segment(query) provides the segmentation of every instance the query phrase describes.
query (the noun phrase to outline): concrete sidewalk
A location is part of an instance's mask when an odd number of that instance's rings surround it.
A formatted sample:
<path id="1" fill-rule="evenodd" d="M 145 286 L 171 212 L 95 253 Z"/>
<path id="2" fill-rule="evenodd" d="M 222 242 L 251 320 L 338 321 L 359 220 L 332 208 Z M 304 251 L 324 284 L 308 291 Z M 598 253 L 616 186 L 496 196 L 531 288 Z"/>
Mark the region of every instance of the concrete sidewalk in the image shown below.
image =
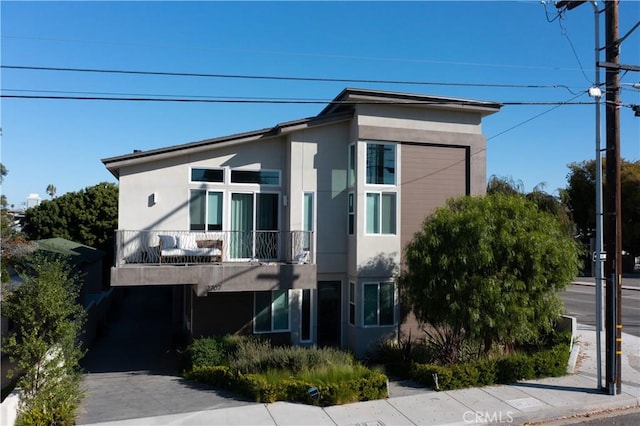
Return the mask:
<path id="1" fill-rule="evenodd" d="M 623 334 L 622 374 L 623 384 L 621 395 L 610 396 L 597 389 L 596 332 L 587 326 L 578 325 L 578 353 L 575 373 L 563 377 L 529 381 L 508 385 L 502 385 L 441 392 L 426 390 L 407 396 L 394 396 L 392 389 L 389 399 L 349 404 L 322 408 L 300 404 L 281 402 L 266 404 L 257 403 L 234 407 L 100 423 L 102 425 L 370 425 L 424 425 L 510 423 L 517 424 L 556 419 L 609 410 L 640 406 L 640 337 Z"/>

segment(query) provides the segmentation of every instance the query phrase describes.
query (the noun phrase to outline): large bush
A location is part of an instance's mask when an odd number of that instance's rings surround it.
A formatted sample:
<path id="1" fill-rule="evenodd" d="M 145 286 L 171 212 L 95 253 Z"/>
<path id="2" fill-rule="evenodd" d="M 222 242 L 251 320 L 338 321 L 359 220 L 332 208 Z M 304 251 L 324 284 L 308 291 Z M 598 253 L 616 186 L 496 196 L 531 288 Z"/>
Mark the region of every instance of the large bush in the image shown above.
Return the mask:
<path id="1" fill-rule="evenodd" d="M 536 339 L 538 335 L 549 331 L 564 307 L 557 294 L 576 276 L 578 269 L 578 245 L 566 233 L 556 216 L 540 210 L 536 204 L 518 195 L 494 194 L 482 197 L 463 197 L 451 200 L 426 219 L 421 230 L 407 246 L 405 255 L 406 269 L 399 281 L 404 297 L 419 320 L 437 327 L 449 327 L 453 336 L 461 336 L 460 341 L 472 340 L 482 343 L 485 352 L 490 352 L 493 344 L 511 345 Z"/>
<path id="2" fill-rule="evenodd" d="M 85 312 L 78 302 L 79 290 L 79 280 L 73 275 L 65 261 L 35 254 L 25 258 L 21 272 L 22 284 L 4 295 L 1 312 L 15 323 L 15 328 L 3 341 L 3 351 L 16 366 L 9 374 L 20 374 L 17 385 L 21 392 L 21 403 L 18 414 L 17 424 L 33 425 L 48 424 L 65 425 L 74 423 L 76 410 L 81 399 L 79 361 L 83 354 L 78 338 L 85 320 Z"/>

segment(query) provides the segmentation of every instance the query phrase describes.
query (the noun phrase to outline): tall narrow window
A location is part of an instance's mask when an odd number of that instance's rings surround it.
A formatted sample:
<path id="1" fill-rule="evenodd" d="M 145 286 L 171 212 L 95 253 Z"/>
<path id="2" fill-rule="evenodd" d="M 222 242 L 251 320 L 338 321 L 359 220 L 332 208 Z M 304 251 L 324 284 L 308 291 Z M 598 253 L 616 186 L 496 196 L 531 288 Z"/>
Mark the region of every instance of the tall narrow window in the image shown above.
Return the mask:
<path id="1" fill-rule="evenodd" d="M 381 210 L 380 214 L 381 226 L 381 234 L 396 234 L 396 193 L 381 193 Z"/>
<path id="2" fill-rule="evenodd" d="M 223 196 L 222 192 L 209 192 L 207 196 L 207 230 L 215 230 L 219 231 L 222 230 L 222 220 Z"/>
<path id="3" fill-rule="evenodd" d="M 311 341 L 312 318 L 311 289 L 302 289 L 301 309 L 300 340 L 303 341 Z"/>
<path id="4" fill-rule="evenodd" d="M 349 286 L 349 324 L 354 325 L 355 325 L 356 321 L 356 292 L 355 283 L 350 281 Z"/>
<path id="5" fill-rule="evenodd" d="M 380 234 L 380 193 L 367 193 L 366 196 L 367 203 L 366 206 L 367 212 L 366 229 L 368 234 Z"/>
<path id="6" fill-rule="evenodd" d="M 205 203 L 206 191 L 202 190 L 191 190 L 190 192 L 189 213 L 190 211 L 190 230 L 204 230 L 205 228 L 206 207 Z"/>
<path id="7" fill-rule="evenodd" d="M 303 200 L 303 232 L 304 230 L 303 239 L 303 250 L 310 250 L 311 242 L 311 237 L 314 227 L 314 193 L 304 193 Z"/>
<path id="8" fill-rule="evenodd" d="M 396 159 L 395 145 L 391 144 L 381 144 L 367 143 L 366 166 L 366 184 L 373 184 L 396 185 L 396 176 L 395 178 L 396 169 L 395 165 Z"/>
<path id="9" fill-rule="evenodd" d="M 349 144 L 348 173 L 348 185 L 352 187 L 355 183 L 356 173 L 356 144 Z"/>
<path id="10" fill-rule="evenodd" d="M 395 325 L 395 287 L 393 282 L 383 282 L 381 283 L 364 283 L 363 309 L 364 313 L 364 325 L 373 326 Z"/>
<path id="11" fill-rule="evenodd" d="M 354 234 L 355 220 L 355 204 L 354 193 L 349 193 L 348 196 L 348 232 L 349 236 Z"/>

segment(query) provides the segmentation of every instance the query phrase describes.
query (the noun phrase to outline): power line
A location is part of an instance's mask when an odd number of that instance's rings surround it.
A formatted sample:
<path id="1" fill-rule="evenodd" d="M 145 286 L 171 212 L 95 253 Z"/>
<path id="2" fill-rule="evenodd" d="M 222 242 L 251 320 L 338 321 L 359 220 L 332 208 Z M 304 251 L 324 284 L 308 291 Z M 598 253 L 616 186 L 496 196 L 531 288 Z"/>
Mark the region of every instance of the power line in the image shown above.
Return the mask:
<path id="1" fill-rule="evenodd" d="M 289 76 L 276 76 L 233 74 L 200 73 L 157 71 L 127 70 L 83 68 L 51 67 L 11 65 L 1 65 L 0 68 L 7 69 L 45 71 L 73 72 L 94 73 L 138 75 L 185 77 L 216 78 L 245 79 L 287 81 L 329 82 L 352 83 L 385 84 L 410 85 L 448 86 L 471 87 L 508 88 L 533 89 L 554 89 L 561 88 L 575 94 L 568 85 L 530 85 L 508 84 L 476 83 L 441 82 L 416 81 L 408 80 L 387 80 L 344 78 L 305 77 Z"/>
<path id="2" fill-rule="evenodd" d="M 481 67 L 538 70 L 567 71 L 574 71 L 578 69 L 574 68 L 568 68 L 545 66 L 502 64 L 481 63 L 475 62 L 453 61 L 445 61 L 415 58 L 415 59 L 392 57 L 361 56 L 357 55 L 331 54 L 300 52 L 294 52 L 252 49 L 236 49 L 207 46 L 190 46 L 170 44 L 137 43 L 125 42 L 71 39 L 38 37 L 18 36 L 12 35 L 1 35 L 0 38 L 22 40 L 47 41 L 71 43 L 95 44 L 151 48 L 196 50 L 213 51 L 221 51 L 254 54 L 288 56 L 310 57 L 344 59 L 390 62 L 421 63 L 448 65 L 457 65 Z"/>
<path id="3" fill-rule="evenodd" d="M 499 133 L 487 138 L 487 142 L 488 141 L 517 128 L 541 116 L 553 111 L 563 105 L 567 105 L 574 100 L 583 95 L 584 94 L 580 94 L 576 96 L 567 100 L 565 103 L 559 104 L 551 108 L 533 116 Z"/>
<path id="4" fill-rule="evenodd" d="M 47 90 L 33 89 L 21 89 L 3 88 L 1 92 L 39 93 L 73 94 L 74 95 L 95 95 L 119 97 L 156 97 L 160 98 L 164 97 L 169 98 L 191 98 L 214 99 L 221 99 L 272 100 L 289 100 L 310 101 L 314 100 L 323 103 L 328 103 L 329 101 L 325 99 L 311 98 L 289 98 L 244 96 L 201 95 L 163 94 L 141 93 L 107 92 L 81 91 Z"/>
<path id="5" fill-rule="evenodd" d="M 14 95 L 2 94 L 0 97 L 10 99 L 33 99 L 56 100 L 117 101 L 140 102 L 168 102 L 201 103 L 272 104 L 325 104 L 329 103 L 345 105 L 380 104 L 403 105 L 449 105 L 453 103 L 460 105 L 477 105 L 477 102 L 464 100 L 448 100 L 446 99 L 438 100 L 407 102 L 403 101 L 345 101 L 323 100 L 287 99 L 247 98 L 171 98 L 149 97 L 121 97 L 99 96 L 73 96 L 51 95 Z M 508 106 L 535 106 L 554 105 L 558 106 L 567 105 L 593 105 L 594 101 L 584 102 L 558 101 L 507 101 L 498 103 Z M 575 97 L 581 96 L 581 93 Z"/>

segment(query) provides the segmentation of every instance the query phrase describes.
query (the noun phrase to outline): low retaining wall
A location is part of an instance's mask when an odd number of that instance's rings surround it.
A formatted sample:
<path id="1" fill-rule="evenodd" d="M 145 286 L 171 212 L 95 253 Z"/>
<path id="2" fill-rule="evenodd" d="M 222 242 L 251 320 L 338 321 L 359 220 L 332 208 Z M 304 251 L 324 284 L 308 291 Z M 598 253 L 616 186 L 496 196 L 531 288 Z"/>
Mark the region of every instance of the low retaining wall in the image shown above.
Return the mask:
<path id="1" fill-rule="evenodd" d="M 4 400 L 0 405 L 0 423 L 4 426 L 13 426 L 15 423 L 17 415 L 18 407 L 20 400 L 19 393 L 17 390 L 13 390 Z"/>

